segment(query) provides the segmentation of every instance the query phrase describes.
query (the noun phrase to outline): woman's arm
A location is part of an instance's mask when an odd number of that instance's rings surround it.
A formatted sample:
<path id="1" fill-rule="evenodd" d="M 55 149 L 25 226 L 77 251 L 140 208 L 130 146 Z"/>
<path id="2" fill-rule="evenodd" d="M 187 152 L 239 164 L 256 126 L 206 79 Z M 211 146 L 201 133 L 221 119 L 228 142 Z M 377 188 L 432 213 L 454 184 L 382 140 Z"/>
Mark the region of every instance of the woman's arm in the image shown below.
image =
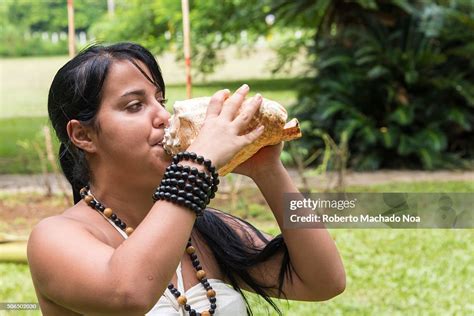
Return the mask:
<path id="1" fill-rule="evenodd" d="M 331 298 L 343 292 L 345 288 L 345 273 L 342 261 L 332 238 L 323 225 L 317 228 L 309 229 L 284 229 L 284 220 L 285 206 L 283 202 L 284 193 L 300 193 L 281 162 L 280 154 L 284 144 L 280 144 L 264 147 L 251 158 L 237 167 L 233 172 L 245 175 L 253 179 L 265 198 L 276 219 L 287 247 L 292 267 L 291 278 L 284 278 L 283 289 L 288 299 L 317 301 Z M 282 262 L 283 252 L 273 257 L 269 260 L 252 269 L 251 273 L 258 280 L 269 286 L 276 286 Z M 264 246 L 260 240 L 250 229 L 246 229 L 253 237 L 254 245 Z M 277 291 L 270 291 L 270 296 L 278 296 Z M 243 284 L 243 288 L 250 289 Z M 243 229 L 247 225 L 242 224 Z"/>
<path id="2" fill-rule="evenodd" d="M 283 197 L 284 193 L 299 192 L 284 166 L 281 163 L 270 169 L 261 169 L 253 178 L 269 205 L 276 219 L 288 249 L 290 258 L 296 277 L 304 286 L 299 288 L 305 288 L 305 293 L 286 293 L 293 297 L 305 299 L 312 296 L 315 300 L 328 299 L 343 292 L 345 288 L 345 273 L 342 261 L 334 242 L 330 235 L 321 223 L 321 228 L 307 229 L 284 229 L 284 218 L 285 206 L 283 202 Z M 293 288 L 287 286 L 286 290 L 291 292 Z M 279 266 L 280 262 L 275 263 Z"/>

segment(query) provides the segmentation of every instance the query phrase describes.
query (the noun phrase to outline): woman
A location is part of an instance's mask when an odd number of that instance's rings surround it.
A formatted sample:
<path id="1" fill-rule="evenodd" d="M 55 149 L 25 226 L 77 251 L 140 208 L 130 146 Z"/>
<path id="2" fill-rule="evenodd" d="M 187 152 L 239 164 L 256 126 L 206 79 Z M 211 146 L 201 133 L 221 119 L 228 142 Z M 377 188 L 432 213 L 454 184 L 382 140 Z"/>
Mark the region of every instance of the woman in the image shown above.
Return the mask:
<path id="1" fill-rule="evenodd" d="M 197 138 L 184 154 L 171 158 L 164 152 L 161 143 L 170 115 L 164 107 L 165 87 L 160 70 L 153 56 L 141 46 L 129 42 L 106 47 L 92 46 L 82 52 L 59 70 L 51 86 L 48 103 L 49 117 L 61 143 L 60 160 L 64 173 L 73 186 L 75 205 L 60 215 L 42 220 L 32 231 L 28 244 L 28 259 L 37 296 L 44 315 L 144 315 L 245 315 L 249 309 L 241 289 L 257 292 L 278 310 L 269 297 L 284 297 L 288 299 L 311 301 L 326 300 L 342 292 L 345 285 L 344 269 L 335 245 L 326 229 L 283 230 L 283 207 L 279 200 L 284 192 L 298 192 L 280 160 L 281 144 L 264 148 L 234 171 L 251 177 L 260 189 L 275 216 L 282 233 L 276 237 L 263 234 L 247 222 L 206 206 L 218 187 L 216 170 L 230 160 L 233 155 L 260 135 L 264 129 L 258 128 L 246 135 L 239 135 L 261 103 L 261 96 L 255 96 L 251 104 L 236 115 L 249 89 L 245 84 L 233 94 L 226 90 L 215 92 L 207 112 L 205 123 Z"/>

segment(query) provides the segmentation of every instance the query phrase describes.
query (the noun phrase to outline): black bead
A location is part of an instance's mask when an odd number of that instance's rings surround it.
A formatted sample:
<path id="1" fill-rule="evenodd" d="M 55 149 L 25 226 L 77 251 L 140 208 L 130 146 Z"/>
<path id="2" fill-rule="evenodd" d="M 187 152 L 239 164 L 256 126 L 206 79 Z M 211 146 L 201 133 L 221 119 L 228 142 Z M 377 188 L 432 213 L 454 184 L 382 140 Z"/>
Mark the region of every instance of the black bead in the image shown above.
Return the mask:
<path id="1" fill-rule="evenodd" d="M 216 170 L 215 166 L 210 166 L 209 168 L 209 172 L 212 173 L 214 173 Z"/>
<path id="2" fill-rule="evenodd" d="M 188 200 L 185 200 L 184 205 L 185 207 L 190 208 L 192 207 L 192 203 Z"/>
<path id="3" fill-rule="evenodd" d="M 204 157 L 202 156 L 198 156 L 197 155 L 196 160 L 199 164 L 202 164 L 204 161 Z"/>
<path id="4" fill-rule="evenodd" d="M 121 222 L 122 221 L 118 218 L 117 217 L 114 221 L 114 223 L 118 226 L 120 226 Z"/>
<path id="5" fill-rule="evenodd" d="M 211 306 L 211 308 L 215 310 L 216 309 L 216 305 L 217 304 L 213 303 L 209 306 Z"/>
<path id="6" fill-rule="evenodd" d="M 115 220 L 117 217 L 115 213 L 112 213 L 111 217 L 109 217 L 113 220 Z"/>
<path id="7" fill-rule="evenodd" d="M 196 187 L 194 187 L 193 190 L 193 194 L 195 195 L 199 195 L 201 191 L 200 188 Z"/>
<path id="8" fill-rule="evenodd" d="M 173 159 L 172 158 L 174 164 L 176 164 L 181 160 L 177 157 L 179 156 L 174 156 Z"/>
<path id="9" fill-rule="evenodd" d="M 176 155 L 179 160 L 183 159 L 184 153 L 182 152 L 178 152 L 180 153 L 176 153 L 178 154 Z"/>
<path id="10" fill-rule="evenodd" d="M 199 266 L 200 263 L 199 260 L 193 260 L 192 263 L 194 267 Z"/>
<path id="11" fill-rule="evenodd" d="M 188 173 L 190 172 L 190 166 L 188 165 L 184 165 L 186 166 L 182 166 L 182 171 L 184 171 Z"/>
<path id="12" fill-rule="evenodd" d="M 209 301 L 212 303 L 215 303 L 216 301 L 216 297 L 212 297 L 210 299 L 209 297 Z"/>
<path id="13" fill-rule="evenodd" d="M 184 307 L 184 308 L 186 311 L 190 311 L 191 308 L 189 304 L 185 304 Z"/>
<path id="14" fill-rule="evenodd" d="M 213 309 L 209 309 L 209 312 L 212 316 L 215 312 L 215 310 Z"/>
<path id="15" fill-rule="evenodd" d="M 210 196 L 210 199 L 213 199 L 215 196 L 215 192 L 212 192 Z"/>
<path id="16" fill-rule="evenodd" d="M 176 194 L 172 194 L 170 198 L 171 200 L 175 201 L 177 199 L 177 195 Z"/>
<path id="17" fill-rule="evenodd" d="M 181 173 L 182 172 L 178 171 L 174 173 L 174 178 L 179 179 L 181 179 Z"/>
<path id="18" fill-rule="evenodd" d="M 204 165 L 208 168 L 211 168 L 209 167 L 213 164 L 212 163 L 209 159 L 205 159 L 204 161 Z"/>
<path id="19" fill-rule="evenodd" d="M 176 165 L 176 170 L 179 171 L 183 171 L 183 165 L 179 164 Z"/>
<path id="20" fill-rule="evenodd" d="M 196 160 L 197 156 L 197 154 L 193 152 L 190 152 L 189 155 L 190 159 L 195 160 Z"/>
<path id="21" fill-rule="evenodd" d="M 165 201 L 166 199 L 168 201 L 171 197 L 171 193 L 167 192 L 164 194 Z"/>
<path id="22" fill-rule="evenodd" d="M 120 227 L 122 229 L 124 229 L 128 226 L 123 222 L 121 222 Z"/>
<path id="23" fill-rule="evenodd" d="M 197 265 L 195 268 L 197 271 L 202 270 L 202 266 L 201 265 Z"/>
<path id="24" fill-rule="evenodd" d="M 190 156 L 188 152 L 186 152 L 186 151 L 182 153 L 182 155 L 183 159 L 188 160 L 189 160 Z"/>
<path id="25" fill-rule="evenodd" d="M 189 312 L 190 316 L 197 316 L 196 311 L 193 309 L 192 308 Z"/>
<path id="26" fill-rule="evenodd" d="M 207 192 L 209 189 L 209 185 L 205 183 L 203 183 L 201 187 L 204 192 Z"/>
<path id="27" fill-rule="evenodd" d="M 184 188 L 186 183 L 185 180 L 180 179 L 180 180 L 177 181 L 177 183 L 178 187 L 182 189 Z"/>
<path id="28" fill-rule="evenodd" d="M 171 194 L 175 194 L 176 195 L 178 193 L 179 189 L 175 187 L 171 187 L 169 191 L 170 191 Z"/>
<path id="29" fill-rule="evenodd" d="M 179 196 L 178 198 L 177 196 L 176 202 L 179 204 L 184 204 L 185 200 L 184 198 Z"/>
<path id="30" fill-rule="evenodd" d="M 193 186 L 191 184 L 187 183 L 184 188 L 184 190 L 188 192 L 192 192 L 193 188 Z"/>
<path id="31" fill-rule="evenodd" d="M 189 174 L 188 172 L 183 171 L 181 174 L 181 179 L 186 180 L 188 178 Z"/>
<path id="32" fill-rule="evenodd" d="M 205 287 L 209 287 L 210 286 L 209 282 L 205 282 L 203 284 Z"/>
<path id="33" fill-rule="evenodd" d="M 193 198 L 195 197 L 193 194 L 188 192 L 189 193 L 184 193 L 186 194 L 182 197 L 184 197 L 188 200 L 192 202 L 193 202 Z"/>
<path id="34" fill-rule="evenodd" d="M 173 179 L 170 180 L 170 184 L 173 186 L 177 186 L 178 180 L 173 178 Z"/>
<path id="35" fill-rule="evenodd" d="M 168 284 L 168 289 L 170 289 L 170 290 L 174 288 L 173 284 L 169 283 L 171 284 Z"/>
<path id="36" fill-rule="evenodd" d="M 193 253 L 193 254 L 190 255 L 191 260 L 196 260 L 197 259 L 197 255 Z"/>
<path id="37" fill-rule="evenodd" d="M 196 179 L 196 176 L 194 175 L 189 175 L 188 180 L 190 182 L 194 183 Z"/>
<path id="38" fill-rule="evenodd" d="M 220 182 L 219 178 L 215 178 L 213 179 L 213 183 L 216 187 Z"/>
<path id="39" fill-rule="evenodd" d="M 199 170 L 195 167 L 191 167 L 190 172 L 192 175 L 197 175 L 199 172 Z"/>
<path id="40" fill-rule="evenodd" d="M 202 187 L 203 181 L 200 179 L 196 179 L 195 183 L 200 187 Z"/>

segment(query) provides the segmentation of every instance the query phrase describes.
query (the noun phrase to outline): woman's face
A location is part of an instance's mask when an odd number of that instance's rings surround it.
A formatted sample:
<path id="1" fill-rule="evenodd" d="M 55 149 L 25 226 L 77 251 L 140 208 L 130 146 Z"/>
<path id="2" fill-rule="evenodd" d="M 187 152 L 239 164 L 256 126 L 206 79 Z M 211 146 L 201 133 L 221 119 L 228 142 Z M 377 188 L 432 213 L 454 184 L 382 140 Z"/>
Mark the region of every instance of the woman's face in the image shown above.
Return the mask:
<path id="1" fill-rule="evenodd" d="M 171 163 L 171 157 L 166 154 L 162 146 L 158 144 L 164 137 L 164 129 L 168 124 L 170 115 L 164 106 L 162 91 L 154 85 L 128 60 L 116 61 L 112 64 L 103 86 L 101 106 L 96 118 L 100 128 L 95 137 L 97 151 L 96 155 L 100 168 L 107 168 L 114 172 L 122 173 L 130 180 L 150 182 L 156 185 L 158 177 L 162 178 L 165 168 Z M 135 61 L 150 79 L 151 74 L 147 67 L 141 61 Z"/>

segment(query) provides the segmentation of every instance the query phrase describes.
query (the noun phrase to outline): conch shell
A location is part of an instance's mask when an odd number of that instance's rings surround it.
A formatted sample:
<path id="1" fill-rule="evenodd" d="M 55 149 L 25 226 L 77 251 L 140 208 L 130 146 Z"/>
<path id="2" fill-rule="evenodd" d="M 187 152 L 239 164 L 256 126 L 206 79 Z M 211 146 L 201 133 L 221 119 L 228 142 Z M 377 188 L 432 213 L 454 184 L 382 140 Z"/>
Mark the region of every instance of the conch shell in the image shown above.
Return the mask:
<path id="1" fill-rule="evenodd" d="M 252 156 L 260 149 L 265 146 L 277 144 L 283 141 L 289 141 L 301 137 L 301 133 L 298 120 L 295 118 L 286 123 L 287 117 L 287 113 L 284 107 L 275 101 L 263 98 L 261 106 L 249 123 L 248 128 L 241 134 L 246 134 L 254 129 L 261 124 L 265 126 L 264 132 L 256 141 L 240 150 L 229 162 L 218 170 L 219 175 L 225 175 Z M 181 151 L 185 151 L 196 138 L 203 124 L 206 115 L 207 107 L 210 102 L 210 97 L 200 97 L 181 101 L 177 101 L 173 106 L 174 113 L 169 120 L 169 127 L 165 129 L 163 147 L 168 154 L 173 155 Z M 250 99 L 247 99 L 242 106 L 243 108 Z"/>

